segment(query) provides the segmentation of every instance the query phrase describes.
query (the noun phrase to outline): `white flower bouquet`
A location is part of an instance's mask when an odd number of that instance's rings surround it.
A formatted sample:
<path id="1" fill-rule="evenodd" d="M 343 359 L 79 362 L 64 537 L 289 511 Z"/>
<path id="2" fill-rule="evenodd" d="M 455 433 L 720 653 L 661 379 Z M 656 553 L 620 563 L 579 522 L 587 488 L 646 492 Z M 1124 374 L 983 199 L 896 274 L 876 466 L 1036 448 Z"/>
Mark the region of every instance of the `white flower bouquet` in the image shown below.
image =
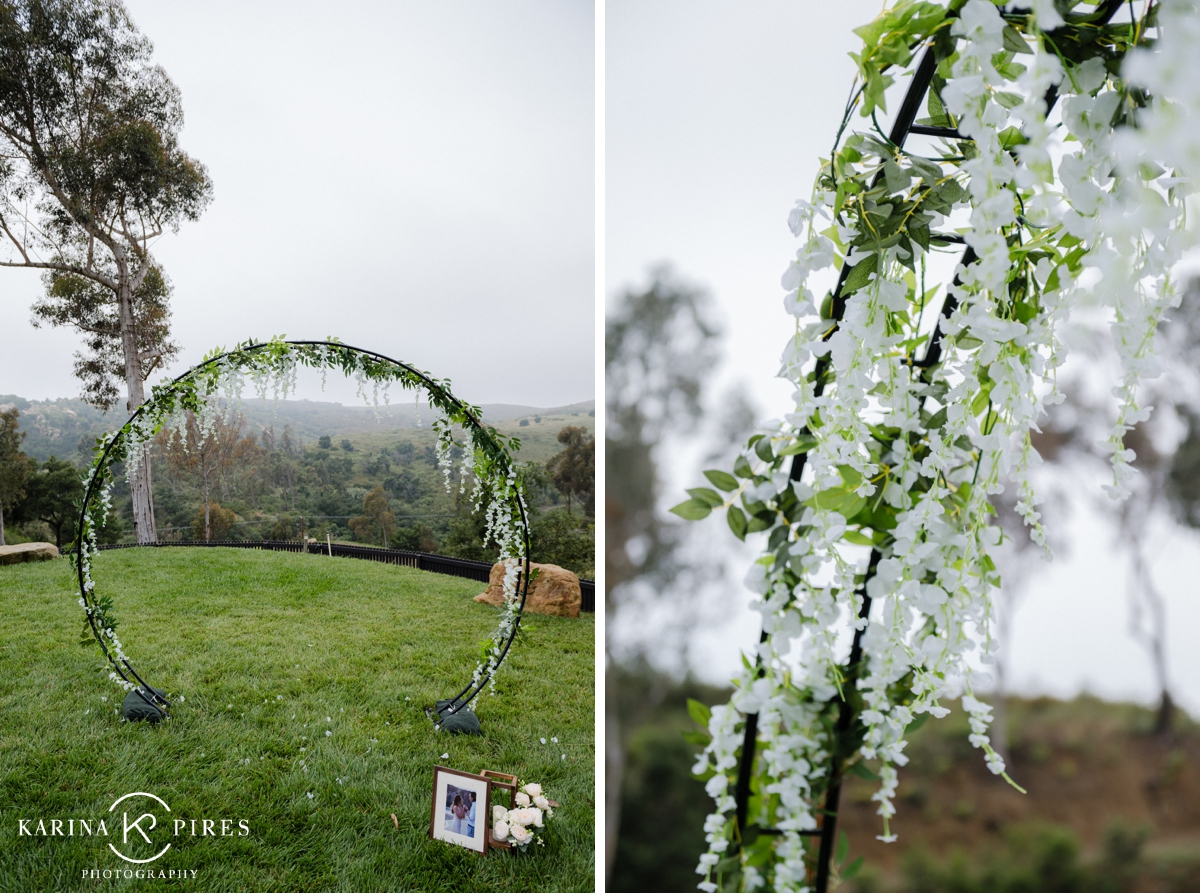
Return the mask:
<path id="1" fill-rule="evenodd" d="M 545 821 L 553 816 L 553 807 L 560 804 L 545 797 L 540 784 L 527 783 L 514 794 L 512 809 L 497 804 L 492 806 L 493 836 L 496 841 L 524 850 L 533 843 L 544 846 L 542 831 Z"/>

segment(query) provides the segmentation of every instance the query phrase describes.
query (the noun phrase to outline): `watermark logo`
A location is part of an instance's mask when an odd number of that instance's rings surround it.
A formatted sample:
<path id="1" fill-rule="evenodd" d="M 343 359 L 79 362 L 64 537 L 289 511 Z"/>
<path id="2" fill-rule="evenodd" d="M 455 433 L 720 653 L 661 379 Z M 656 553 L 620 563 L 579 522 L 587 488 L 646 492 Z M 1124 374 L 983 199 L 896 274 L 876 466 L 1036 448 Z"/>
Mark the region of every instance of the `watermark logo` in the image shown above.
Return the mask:
<path id="1" fill-rule="evenodd" d="M 174 813 L 162 797 L 146 792 L 133 792 L 119 797 L 102 817 L 35 818 L 17 818 L 17 837 L 103 837 L 114 855 L 135 867 L 121 866 L 114 868 L 83 869 L 82 876 L 86 879 L 195 879 L 196 869 L 166 869 L 148 866 L 163 857 L 180 838 L 229 837 L 249 837 L 250 825 L 245 819 L 221 818 L 186 818 Z"/>
<path id="2" fill-rule="evenodd" d="M 126 802 L 126 808 L 121 812 L 122 846 L 131 852 L 139 854 L 148 847 L 152 850 L 156 845 L 150 834 L 159 826 L 154 806 L 136 798 L 147 798 L 162 807 L 169 814 L 170 808 L 165 801 L 155 795 L 144 792 L 133 792 L 117 799 L 108 811 L 113 814 L 119 805 Z M 134 864 L 145 864 L 155 861 L 166 853 L 171 847 L 171 843 L 167 842 L 160 851 L 148 858 L 136 858 L 121 851 L 110 840 L 109 847 L 119 858 Z M 148 807 L 151 811 L 137 812 Z M 136 818 L 131 821 L 131 814 L 137 814 Z M 163 826 L 168 827 L 165 820 Z"/>

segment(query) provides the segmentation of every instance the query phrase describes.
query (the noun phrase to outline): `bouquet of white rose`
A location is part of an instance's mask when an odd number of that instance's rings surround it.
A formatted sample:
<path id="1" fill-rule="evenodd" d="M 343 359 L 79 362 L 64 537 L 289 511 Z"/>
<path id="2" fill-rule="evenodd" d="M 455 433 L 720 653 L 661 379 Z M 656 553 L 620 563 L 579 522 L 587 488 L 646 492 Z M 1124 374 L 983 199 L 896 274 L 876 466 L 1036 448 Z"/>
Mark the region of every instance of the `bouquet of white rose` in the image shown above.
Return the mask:
<path id="1" fill-rule="evenodd" d="M 496 841 L 510 844 L 523 850 L 535 841 L 540 845 L 544 845 L 540 829 L 544 828 L 544 820 L 553 817 L 553 807 L 559 804 L 544 797 L 541 784 L 528 783 L 514 794 L 512 809 L 497 804 L 492 806 L 493 834 Z"/>

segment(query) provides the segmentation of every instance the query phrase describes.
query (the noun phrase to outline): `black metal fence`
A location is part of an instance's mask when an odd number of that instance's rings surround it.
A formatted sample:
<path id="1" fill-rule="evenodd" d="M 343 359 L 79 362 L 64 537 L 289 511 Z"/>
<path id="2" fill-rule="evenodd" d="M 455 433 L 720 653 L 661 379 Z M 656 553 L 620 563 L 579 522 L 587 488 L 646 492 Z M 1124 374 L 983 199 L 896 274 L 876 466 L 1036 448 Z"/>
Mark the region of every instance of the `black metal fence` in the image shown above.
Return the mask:
<path id="1" fill-rule="evenodd" d="M 332 543 L 289 541 L 182 541 L 147 544 L 116 544 L 99 546 L 100 550 L 130 548 L 165 547 L 229 547 L 327 555 L 333 557 L 349 557 L 375 561 L 475 580 L 486 584 L 489 580 L 492 564 L 421 552 Z M 591 613 L 595 611 L 595 581 L 580 580 L 581 594 L 581 611 Z"/>

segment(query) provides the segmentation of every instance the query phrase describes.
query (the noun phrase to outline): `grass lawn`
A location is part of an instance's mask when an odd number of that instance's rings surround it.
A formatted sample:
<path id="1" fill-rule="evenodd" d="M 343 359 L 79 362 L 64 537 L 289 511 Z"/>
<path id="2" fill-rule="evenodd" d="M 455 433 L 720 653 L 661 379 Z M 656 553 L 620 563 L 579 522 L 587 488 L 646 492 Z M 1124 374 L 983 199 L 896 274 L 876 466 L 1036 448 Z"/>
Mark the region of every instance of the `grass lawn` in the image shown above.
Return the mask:
<path id="1" fill-rule="evenodd" d="M 208 891 L 581 891 L 594 889 L 594 620 L 528 616 L 499 677 L 496 695 L 476 698 L 483 738 L 436 733 L 421 708 L 458 692 L 470 677 L 479 643 L 495 624 L 497 610 L 470 600 L 483 586 L 475 582 L 371 562 L 245 550 L 181 549 L 107 551 L 94 564 L 97 592 L 114 596 L 119 635 L 143 678 L 173 697 L 173 719 L 158 726 L 122 723 L 116 713 L 124 693 L 110 682 L 98 645 L 78 646 L 83 617 L 67 560 L 0 568 L 0 892 L 175 888 L 179 880 L 81 880 L 84 869 L 137 868 L 115 857 L 107 844 L 122 846 L 120 810 L 108 813 L 115 799 L 130 792 L 151 792 L 166 801 L 173 817 L 246 820 L 249 836 L 154 836 L 172 841 L 171 850 L 147 868 L 197 871 L 185 888 Z M 541 783 L 561 805 L 547 826 L 546 845 L 521 856 L 494 850 L 486 858 L 428 837 L 435 763 L 471 772 L 492 769 Z M 20 818 L 64 819 L 109 819 L 109 836 L 36 837 L 18 835 Z"/>

